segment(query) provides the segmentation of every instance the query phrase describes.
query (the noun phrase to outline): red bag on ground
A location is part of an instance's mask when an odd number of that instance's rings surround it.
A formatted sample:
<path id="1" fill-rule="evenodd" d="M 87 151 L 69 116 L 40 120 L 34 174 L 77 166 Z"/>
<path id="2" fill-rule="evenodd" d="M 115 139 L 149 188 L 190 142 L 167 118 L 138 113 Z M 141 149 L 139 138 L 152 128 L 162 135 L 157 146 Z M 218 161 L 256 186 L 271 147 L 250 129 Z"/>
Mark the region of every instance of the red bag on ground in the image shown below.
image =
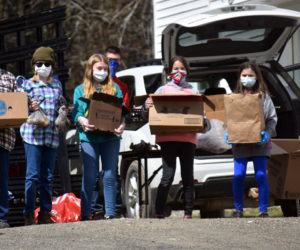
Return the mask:
<path id="1" fill-rule="evenodd" d="M 80 214 L 81 210 L 80 205 L 80 199 L 76 197 L 73 193 L 67 193 L 63 195 L 58 197 L 54 200 L 52 201 L 51 220 L 56 223 L 60 223 L 73 222 L 80 221 L 81 217 Z M 40 212 L 40 207 L 35 210 L 35 224 L 37 224 L 37 218 L 39 210 Z"/>

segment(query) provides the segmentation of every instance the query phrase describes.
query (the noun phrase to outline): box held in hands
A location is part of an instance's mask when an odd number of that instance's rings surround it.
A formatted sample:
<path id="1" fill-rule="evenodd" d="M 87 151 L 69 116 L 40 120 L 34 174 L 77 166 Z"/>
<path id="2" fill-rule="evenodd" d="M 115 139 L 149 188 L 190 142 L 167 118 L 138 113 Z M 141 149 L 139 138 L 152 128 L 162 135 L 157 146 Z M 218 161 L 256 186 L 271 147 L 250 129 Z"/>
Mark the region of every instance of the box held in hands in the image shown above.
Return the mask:
<path id="1" fill-rule="evenodd" d="M 224 103 L 224 94 L 221 94 L 217 95 L 213 95 L 205 96 L 204 103 L 204 107 L 206 118 L 209 120 L 213 119 L 217 119 L 221 121 L 226 124 L 226 119 Z"/>
<path id="2" fill-rule="evenodd" d="M 3 92 L 5 93 L 0 93 L 0 128 L 15 128 L 19 127 L 27 120 L 28 116 L 28 106 L 27 93 L 25 92 Z"/>
<path id="3" fill-rule="evenodd" d="M 110 95 L 101 93 L 94 93 L 90 102 L 89 106 L 89 110 L 88 117 L 89 123 L 95 125 L 96 130 L 109 133 L 114 133 L 114 129 L 118 128 L 121 123 L 122 115 L 122 99 L 115 96 Z"/>
<path id="4" fill-rule="evenodd" d="M 191 95 L 171 95 L 151 94 L 150 96 L 152 99 L 154 104 L 149 110 L 149 121 L 150 129 L 152 134 L 159 134 L 182 133 L 195 133 L 200 132 L 204 129 L 203 106 L 203 95 L 199 94 Z"/>

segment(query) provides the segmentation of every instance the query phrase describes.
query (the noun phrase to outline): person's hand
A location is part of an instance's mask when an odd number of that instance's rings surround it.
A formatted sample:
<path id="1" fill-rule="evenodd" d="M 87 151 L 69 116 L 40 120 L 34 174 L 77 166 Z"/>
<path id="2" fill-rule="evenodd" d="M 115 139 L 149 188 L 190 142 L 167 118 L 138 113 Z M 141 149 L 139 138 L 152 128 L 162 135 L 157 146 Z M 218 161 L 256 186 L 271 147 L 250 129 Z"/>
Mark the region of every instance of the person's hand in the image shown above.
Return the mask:
<path id="1" fill-rule="evenodd" d="M 82 127 L 84 131 L 84 132 L 88 132 L 93 131 L 95 130 L 95 126 L 90 124 L 89 123 L 87 118 L 83 117 L 79 117 L 78 120 L 78 121 Z"/>
<path id="2" fill-rule="evenodd" d="M 233 146 L 231 145 L 233 144 L 229 143 L 228 138 L 228 133 L 226 132 L 225 131 L 224 136 L 225 141 L 229 146 Z"/>
<path id="3" fill-rule="evenodd" d="M 262 138 L 261 142 L 258 143 L 258 145 L 262 145 L 268 143 L 270 140 L 270 136 L 268 132 L 266 131 L 261 131 Z"/>
<path id="4" fill-rule="evenodd" d="M 35 111 L 39 110 L 39 106 L 37 101 L 35 100 L 33 100 L 30 105 L 29 108 L 31 111 Z"/>
<path id="5" fill-rule="evenodd" d="M 115 132 L 114 132 L 116 136 L 120 137 L 121 136 L 123 132 L 125 127 L 125 123 L 121 123 L 119 127 L 116 129 L 115 128 Z"/>
<path id="6" fill-rule="evenodd" d="M 151 97 L 150 97 L 146 99 L 145 105 L 147 109 L 148 109 L 153 106 L 153 101 Z"/>

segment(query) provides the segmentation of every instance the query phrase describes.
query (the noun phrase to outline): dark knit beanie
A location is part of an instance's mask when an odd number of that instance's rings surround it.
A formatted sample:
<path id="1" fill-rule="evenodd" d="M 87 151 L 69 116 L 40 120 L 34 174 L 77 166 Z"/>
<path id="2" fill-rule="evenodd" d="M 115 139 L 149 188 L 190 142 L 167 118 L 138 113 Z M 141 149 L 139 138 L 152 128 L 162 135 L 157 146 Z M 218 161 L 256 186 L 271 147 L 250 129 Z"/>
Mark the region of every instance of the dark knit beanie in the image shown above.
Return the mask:
<path id="1" fill-rule="evenodd" d="M 31 62 L 33 66 L 37 61 L 45 61 L 49 62 L 53 65 L 55 64 L 55 60 L 54 51 L 52 48 L 48 47 L 40 47 L 36 49 L 32 57 L 32 58 Z"/>

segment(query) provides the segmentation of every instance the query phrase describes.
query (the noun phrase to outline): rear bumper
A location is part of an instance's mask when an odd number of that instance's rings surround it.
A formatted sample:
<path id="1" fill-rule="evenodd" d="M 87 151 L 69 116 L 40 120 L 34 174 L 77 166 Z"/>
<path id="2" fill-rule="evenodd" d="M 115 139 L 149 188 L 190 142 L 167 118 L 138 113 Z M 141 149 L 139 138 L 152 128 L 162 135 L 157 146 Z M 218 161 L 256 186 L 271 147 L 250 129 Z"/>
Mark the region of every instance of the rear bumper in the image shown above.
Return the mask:
<path id="1" fill-rule="evenodd" d="M 195 183 L 195 203 L 197 203 L 197 200 L 213 199 L 218 198 L 227 198 L 233 196 L 232 190 L 233 176 L 227 176 L 229 177 L 224 177 L 212 178 L 208 179 L 205 183 Z M 172 185 L 169 192 L 169 198 L 168 203 L 183 203 L 183 187 L 180 183 L 176 185 Z M 244 189 L 245 193 L 248 192 L 249 188 L 256 186 L 255 175 L 247 175 L 245 181 L 244 185 Z"/>

